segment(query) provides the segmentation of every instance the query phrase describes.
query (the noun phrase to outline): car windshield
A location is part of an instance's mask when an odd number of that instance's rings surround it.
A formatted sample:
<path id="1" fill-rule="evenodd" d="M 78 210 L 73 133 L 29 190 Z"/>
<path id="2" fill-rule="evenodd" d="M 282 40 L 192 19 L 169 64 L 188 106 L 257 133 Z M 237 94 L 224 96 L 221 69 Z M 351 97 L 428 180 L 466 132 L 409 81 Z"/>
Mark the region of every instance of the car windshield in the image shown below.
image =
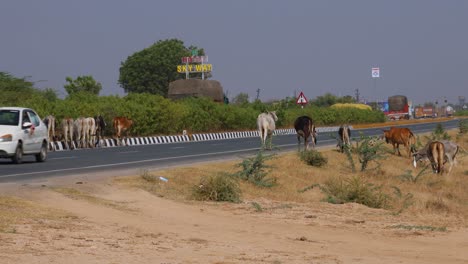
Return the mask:
<path id="1" fill-rule="evenodd" d="M 0 125 L 2 125 L 17 126 L 19 123 L 19 110 L 0 110 Z"/>

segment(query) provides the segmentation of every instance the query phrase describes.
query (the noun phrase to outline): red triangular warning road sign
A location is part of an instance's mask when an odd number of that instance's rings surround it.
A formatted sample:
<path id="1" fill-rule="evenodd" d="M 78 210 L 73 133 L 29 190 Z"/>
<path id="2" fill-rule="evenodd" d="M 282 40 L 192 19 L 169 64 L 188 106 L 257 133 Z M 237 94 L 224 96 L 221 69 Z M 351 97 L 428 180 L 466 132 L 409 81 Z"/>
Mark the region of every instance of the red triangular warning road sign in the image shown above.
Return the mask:
<path id="1" fill-rule="evenodd" d="M 301 92 L 298 97 L 296 103 L 299 104 L 307 104 L 308 102 L 308 100 L 307 99 L 303 93 L 304 92 Z"/>

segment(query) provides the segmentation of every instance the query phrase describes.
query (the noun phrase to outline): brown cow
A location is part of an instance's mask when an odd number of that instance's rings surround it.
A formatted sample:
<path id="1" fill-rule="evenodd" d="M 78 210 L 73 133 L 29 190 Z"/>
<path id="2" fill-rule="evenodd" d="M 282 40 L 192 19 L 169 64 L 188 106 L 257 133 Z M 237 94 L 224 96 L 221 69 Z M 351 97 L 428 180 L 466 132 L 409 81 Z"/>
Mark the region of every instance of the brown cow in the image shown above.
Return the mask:
<path id="1" fill-rule="evenodd" d="M 130 119 L 126 117 L 114 117 L 113 120 L 113 126 L 117 140 L 117 144 L 120 145 L 121 145 L 121 136 L 123 132 L 127 131 L 131 128 L 133 124 L 133 120 Z"/>
<path id="2" fill-rule="evenodd" d="M 399 145 L 402 144 L 404 145 L 407 151 L 409 159 L 410 158 L 411 158 L 412 153 L 416 152 L 415 150 L 415 146 L 416 140 L 414 135 L 409 128 L 405 128 L 391 127 L 390 130 L 383 130 L 386 143 L 392 144 L 393 146 L 394 152 L 395 154 L 397 150 L 400 157 L 401 155 L 399 148 Z"/>

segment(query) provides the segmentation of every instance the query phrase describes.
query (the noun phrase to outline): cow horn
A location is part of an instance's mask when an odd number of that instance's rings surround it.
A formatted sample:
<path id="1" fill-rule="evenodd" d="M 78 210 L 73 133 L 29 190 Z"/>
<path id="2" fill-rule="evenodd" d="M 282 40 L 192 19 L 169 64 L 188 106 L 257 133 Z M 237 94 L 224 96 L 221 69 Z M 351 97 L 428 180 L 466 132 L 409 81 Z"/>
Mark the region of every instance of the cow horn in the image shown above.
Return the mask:
<path id="1" fill-rule="evenodd" d="M 414 154 L 413 157 L 413 164 L 414 168 L 417 168 L 417 164 L 416 159 Z"/>

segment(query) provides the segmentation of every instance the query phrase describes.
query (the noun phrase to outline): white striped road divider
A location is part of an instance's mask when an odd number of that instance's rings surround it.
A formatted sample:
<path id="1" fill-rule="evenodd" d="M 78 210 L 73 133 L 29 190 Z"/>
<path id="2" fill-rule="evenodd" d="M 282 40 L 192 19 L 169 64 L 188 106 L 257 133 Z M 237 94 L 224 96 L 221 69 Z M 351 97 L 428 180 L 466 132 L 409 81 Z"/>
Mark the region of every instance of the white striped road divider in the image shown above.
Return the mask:
<path id="1" fill-rule="evenodd" d="M 240 138 L 259 137 L 259 131 L 238 131 L 236 132 L 208 133 L 193 134 L 190 139 L 189 135 L 175 136 L 164 136 L 142 137 L 127 138 L 123 139 L 122 145 L 128 146 L 160 144 L 184 142 L 197 141 L 195 142 L 202 141 L 218 140 Z M 63 142 L 57 141 L 53 142 L 50 142 L 50 149 L 57 151 L 67 150 Z M 276 129 L 273 134 L 276 135 L 292 135 L 296 134 L 295 129 Z M 116 139 L 108 139 L 102 139 L 101 147 L 113 147 L 118 146 Z M 332 132 L 338 131 L 339 127 L 335 126 L 336 127 L 317 127 L 316 129 L 317 133 Z M 73 150 L 75 147 L 74 142 L 73 144 Z M 350 126 L 351 130 L 352 126 Z"/>

